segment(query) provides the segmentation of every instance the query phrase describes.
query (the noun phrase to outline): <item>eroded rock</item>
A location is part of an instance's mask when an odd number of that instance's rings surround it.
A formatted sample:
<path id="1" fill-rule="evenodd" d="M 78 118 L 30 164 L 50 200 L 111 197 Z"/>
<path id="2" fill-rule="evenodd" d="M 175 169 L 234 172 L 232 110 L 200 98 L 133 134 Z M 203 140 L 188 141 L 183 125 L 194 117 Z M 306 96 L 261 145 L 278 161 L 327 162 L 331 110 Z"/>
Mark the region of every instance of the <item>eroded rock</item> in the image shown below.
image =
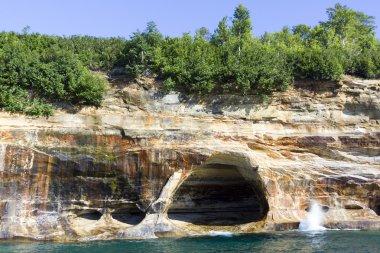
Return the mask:
<path id="1" fill-rule="evenodd" d="M 339 84 L 300 84 L 285 92 L 277 92 L 267 101 L 251 96 L 213 96 L 202 99 L 177 94 L 166 96 L 151 88 L 155 84 L 123 86 L 104 102 L 104 106 L 98 109 L 86 109 L 74 114 L 60 112 L 48 119 L 37 119 L 0 113 L 0 238 L 22 237 L 49 240 L 89 240 L 119 238 L 149 238 L 169 236 L 203 235 L 212 230 L 247 232 L 294 229 L 306 216 L 310 201 L 315 200 L 325 207 L 326 227 L 337 228 L 379 229 L 380 225 L 380 128 L 377 121 L 380 82 L 347 79 Z M 127 106 L 134 106 L 136 110 L 130 110 Z"/>

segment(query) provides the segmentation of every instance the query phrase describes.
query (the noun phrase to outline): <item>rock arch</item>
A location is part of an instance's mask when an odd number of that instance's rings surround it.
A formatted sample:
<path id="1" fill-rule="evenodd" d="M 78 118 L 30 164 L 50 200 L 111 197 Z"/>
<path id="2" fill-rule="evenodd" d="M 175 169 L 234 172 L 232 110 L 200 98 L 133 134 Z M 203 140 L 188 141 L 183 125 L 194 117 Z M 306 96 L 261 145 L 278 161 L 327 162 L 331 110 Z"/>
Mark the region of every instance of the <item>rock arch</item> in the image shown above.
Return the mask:
<path id="1" fill-rule="evenodd" d="M 257 230 L 259 226 L 255 226 L 259 223 L 263 224 L 269 209 L 264 185 L 258 172 L 258 166 L 248 156 L 229 154 L 217 154 L 212 156 L 202 165 L 194 169 L 185 177 L 181 180 L 173 194 L 167 210 L 168 217 L 174 224 L 192 229 L 216 229 L 219 227 L 225 229 L 232 229 L 238 226 L 244 226 L 249 230 Z M 253 226 L 246 226 L 248 224 L 256 224 Z"/>

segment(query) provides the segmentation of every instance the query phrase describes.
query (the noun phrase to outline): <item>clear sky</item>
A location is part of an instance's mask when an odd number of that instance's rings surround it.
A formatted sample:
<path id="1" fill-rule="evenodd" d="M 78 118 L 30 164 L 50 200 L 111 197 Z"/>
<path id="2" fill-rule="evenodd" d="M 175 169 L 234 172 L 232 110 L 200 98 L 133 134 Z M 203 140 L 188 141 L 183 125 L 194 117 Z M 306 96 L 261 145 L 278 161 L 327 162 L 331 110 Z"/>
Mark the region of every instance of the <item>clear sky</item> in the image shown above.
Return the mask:
<path id="1" fill-rule="evenodd" d="M 241 3 L 250 10 L 255 35 L 262 35 L 265 31 L 272 32 L 280 30 L 285 25 L 291 26 L 302 23 L 313 26 L 322 20 L 326 20 L 326 9 L 333 6 L 338 2 L 349 6 L 354 9 L 376 17 L 376 24 L 380 27 L 380 0 L 251 0 L 0 0 L 0 31 L 21 31 L 23 27 L 29 25 L 32 32 L 37 32 L 45 34 L 66 35 L 89 35 L 106 37 L 115 36 L 128 37 L 138 29 L 143 30 L 148 21 L 155 21 L 163 35 L 180 36 L 184 32 L 194 32 L 198 27 L 206 26 L 210 31 L 214 31 L 219 21 L 225 16 L 231 17 L 236 6 Z M 377 28 L 377 38 L 380 38 L 380 28 Z"/>

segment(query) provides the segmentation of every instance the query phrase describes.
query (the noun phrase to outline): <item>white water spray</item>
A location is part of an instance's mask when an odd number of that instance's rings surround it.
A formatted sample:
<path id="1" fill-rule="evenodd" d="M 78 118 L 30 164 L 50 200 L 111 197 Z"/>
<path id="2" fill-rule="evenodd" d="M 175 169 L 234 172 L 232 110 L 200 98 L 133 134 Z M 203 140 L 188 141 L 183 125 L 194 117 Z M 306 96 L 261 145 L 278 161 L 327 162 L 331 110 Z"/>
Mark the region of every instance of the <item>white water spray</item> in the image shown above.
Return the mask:
<path id="1" fill-rule="evenodd" d="M 312 204 L 306 219 L 300 222 L 299 229 L 302 231 L 316 231 L 327 230 L 325 229 L 327 228 L 323 227 L 324 216 L 324 212 L 319 204 L 315 202 L 312 202 Z"/>
<path id="2" fill-rule="evenodd" d="M 209 232 L 210 236 L 217 236 L 228 237 L 232 237 L 233 235 L 233 233 L 226 231 L 215 231 L 213 230 Z"/>

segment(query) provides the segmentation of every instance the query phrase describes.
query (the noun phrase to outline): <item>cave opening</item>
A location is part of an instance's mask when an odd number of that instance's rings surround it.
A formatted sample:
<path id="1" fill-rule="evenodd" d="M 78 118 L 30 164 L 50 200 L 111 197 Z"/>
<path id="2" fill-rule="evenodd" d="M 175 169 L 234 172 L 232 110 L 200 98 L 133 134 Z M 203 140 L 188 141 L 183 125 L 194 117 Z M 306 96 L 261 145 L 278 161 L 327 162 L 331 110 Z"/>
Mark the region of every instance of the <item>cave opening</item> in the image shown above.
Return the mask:
<path id="1" fill-rule="evenodd" d="M 111 214 L 113 219 L 123 223 L 125 223 L 129 225 L 136 225 L 138 224 L 144 219 L 145 215 L 142 211 L 140 211 L 136 206 L 132 208 L 131 207 L 125 208 L 120 208 L 116 210 Z"/>
<path id="2" fill-rule="evenodd" d="M 77 217 L 92 221 L 96 221 L 100 219 L 102 217 L 102 213 L 96 210 L 82 210 L 77 216 Z"/>
<path id="3" fill-rule="evenodd" d="M 168 211 L 168 216 L 171 220 L 189 223 L 196 225 L 217 226 L 232 226 L 261 221 L 265 218 L 268 211 L 268 204 L 265 197 L 265 193 L 259 185 L 251 180 L 246 180 L 242 175 L 237 166 L 222 164 L 209 164 L 194 170 L 183 182 L 177 190 L 172 199 L 172 203 Z"/>
<path id="4" fill-rule="evenodd" d="M 376 205 L 378 206 L 375 206 L 374 210 L 377 215 L 380 216 L 380 204 Z"/>
<path id="5" fill-rule="evenodd" d="M 376 215 L 380 216 L 380 197 L 377 196 L 375 197 L 370 198 L 369 205 L 369 206 L 376 214 Z"/>

